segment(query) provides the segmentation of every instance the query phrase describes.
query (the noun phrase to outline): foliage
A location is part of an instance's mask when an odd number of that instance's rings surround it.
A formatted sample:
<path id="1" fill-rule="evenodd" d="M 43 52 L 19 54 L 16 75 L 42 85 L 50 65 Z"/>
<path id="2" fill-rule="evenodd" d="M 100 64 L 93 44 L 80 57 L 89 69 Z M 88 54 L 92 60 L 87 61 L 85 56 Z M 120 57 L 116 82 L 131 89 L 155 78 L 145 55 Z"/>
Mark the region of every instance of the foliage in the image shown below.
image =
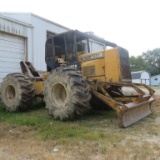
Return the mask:
<path id="1" fill-rule="evenodd" d="M 143 59 L 144 59 L 148 67 L 147 66 L 147 71 L 151 73 L 151 75 L 155 75 L 160 74 L 160 48 L 157 48 L 153 50 L 150 50 L 142 54 Z"/>
<path id="2" fill-rule="evenodd" d="M 139 56 L 137 57 L 131 56 L 130 58 L 130 62 L 131 70 L 134 71 L 146 70 L 147 66 L 143 58 L 141 57 L 143 56 Z"/>
<path id="3" fill-rule="evenodd" d="M 141 55 L 136 57 L 131 55 L 130 60 L 131 71 L 136 71 L 145 70 L 152 74 L 150 75 L 155 75 L 160 74 L 160 48 L 155 48 L 157 49 L 149 50 L 145 52 Z"/>

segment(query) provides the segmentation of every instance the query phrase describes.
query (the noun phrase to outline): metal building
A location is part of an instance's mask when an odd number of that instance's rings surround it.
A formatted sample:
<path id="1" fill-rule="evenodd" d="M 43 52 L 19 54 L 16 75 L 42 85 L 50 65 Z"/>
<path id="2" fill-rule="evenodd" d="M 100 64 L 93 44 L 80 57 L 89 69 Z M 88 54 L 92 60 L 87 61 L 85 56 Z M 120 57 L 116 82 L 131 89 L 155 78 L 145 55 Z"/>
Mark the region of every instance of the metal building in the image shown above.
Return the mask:
<path id="1" fill-rule="evenodd" d="M 151 78 L 149 73 L 145 71 L 138 71 L 136 72 L 132 72 L 131 74 L 132 78 L 132 82 L 135 83 L 142 83 L 148 85 L 150 85 L 150 82 Z"/>
<path id="2" fill-rule="evenodd" d="M 64 32 L 70 29 L 61 25 L 48 20 L 31 13 L 0 13 L 0 82 L 1 84 L 3 78 L 8 74 L 14 72 L 21 72 L 19 62 L 22 60 L 30 61 L 35 67 L 36 69 L 40 71 L 45 71 L 46 69 L 45 58 L 45 45 L 46 39 L 55 34 Z"/>
<path id="3" fill-rule="evenodd" d="M 160 73 L 159 75 L 155 75 L 151 77 L 151 86 L 160 86 Z"/>

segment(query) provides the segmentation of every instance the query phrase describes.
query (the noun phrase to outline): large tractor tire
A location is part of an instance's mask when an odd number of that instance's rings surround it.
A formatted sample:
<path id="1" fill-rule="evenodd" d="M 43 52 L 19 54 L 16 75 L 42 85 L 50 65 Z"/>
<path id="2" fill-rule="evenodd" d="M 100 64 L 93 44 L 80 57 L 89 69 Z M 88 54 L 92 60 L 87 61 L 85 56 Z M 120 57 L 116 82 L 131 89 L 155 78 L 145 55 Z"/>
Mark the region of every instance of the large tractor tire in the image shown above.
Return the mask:
<path id="1" fill-rule="evenodd" d="M 73 68 L 67 67 L 60 67 L 55 70 L 53 70 L 47 78 L 44 83 L 44 99 L 46 104 L 46 108 L 49 110 L 49 114 L 55 118 L 55 119 L 64 120 L 72 120 L 78 117 L 79 116 L 84 114 L 84 112 L 88 110 L 89 106 L 89 102 L 91 98 L 90 90 L 90 86 L 88 84 L 86 79 L 82 77 L 82 75 L 77 71 Z"/>
<path id="2" fill-rule="evenodd" d="M 1 97 L 2 101 L 5 106 L 6 111 L 12 112 L 19 111 L 23 111 L 27 110 L 27 109 L 30 105 L 34 96 L 34 91 L 33 84 L 29 77 L 27 77 L 23 74 L 19 73 L 12 73 L 14 74 L 10 74 L 5 77 L 1 85 Z"/>

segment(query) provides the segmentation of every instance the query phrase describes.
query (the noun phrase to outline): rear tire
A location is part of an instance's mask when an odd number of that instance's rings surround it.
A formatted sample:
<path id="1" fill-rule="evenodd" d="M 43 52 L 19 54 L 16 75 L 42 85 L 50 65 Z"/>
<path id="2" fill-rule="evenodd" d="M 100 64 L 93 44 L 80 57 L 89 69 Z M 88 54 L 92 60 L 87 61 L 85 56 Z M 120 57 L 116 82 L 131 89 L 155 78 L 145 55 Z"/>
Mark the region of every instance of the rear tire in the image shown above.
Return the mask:
<path id="1" fill-rule="evenodd" d="M 55 119 L 66 120 L 70 120 L 74 119 L 78 116 L 82 115 L 88 110 L 89 106 L 89 102 L 91 98 L 90 90 L 90 86 L 88 84 L 86 79 L 82 77 L 82 75 L 77 72 L 74 68 L 66 67 L 60 67 L 55 70 L 53 70 L 47 78 L 44 83 L 44 99 L 46 104 L 46 108 L 49 110 L 49 114 L 55 118 Z"/>
<path id="2" fill-rule="evenodd" d="M 19 111 L 19 110 L 23 111 L 27 110 L 27 109 L 30 105 L 34 96 L 34 91 L 33 84 L 30 79 L 30 78 L 25 76 L 24 74 L 18 73 L 12 73 L 14 74 L 10 74 L 5 77 L 1 85 L 1 98 L 3 103 L 4 103 L 6 111 L 12 112 Z"/>

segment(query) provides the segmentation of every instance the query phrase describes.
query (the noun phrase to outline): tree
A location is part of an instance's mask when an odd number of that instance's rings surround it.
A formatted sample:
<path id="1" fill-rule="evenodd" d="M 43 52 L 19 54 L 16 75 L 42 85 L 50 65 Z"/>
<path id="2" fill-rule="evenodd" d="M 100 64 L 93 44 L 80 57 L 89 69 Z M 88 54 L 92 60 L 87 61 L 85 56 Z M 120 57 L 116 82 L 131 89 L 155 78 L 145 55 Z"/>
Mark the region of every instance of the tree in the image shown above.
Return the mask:
<path id="1" fill-rule="evenodd" d="M 133 56 L 130 57 L 130 61 L 131 71 L 136 71 L 145 70 L 149 72 L 152 76 L 155 75 L 160 74 L 160 48 L 156 48 L 152 50 L 149 50 L 145 52 L 140 56 L 137 57 Z"/>
<path id="2" fill-rule="evenodd" d="M 150 75 L 155 75 L 160 74 L 160 48 L 155 48 L 157 49 L 149 50 L 148 51 L 143 53 L 142 56 L 142 57 L 144 60 L 147 66 L 146 70 L 152 74 Z"/>
<path id="3" fill-rule="evenodd" d="M 146 70 L 147 68 L 147 63 L 146 65 L 145 61 L 142 56 L 134 57 L 136 56 L 132 56 L 131 55 L 130 60 L 131 71 L 135 71 Z"/>

